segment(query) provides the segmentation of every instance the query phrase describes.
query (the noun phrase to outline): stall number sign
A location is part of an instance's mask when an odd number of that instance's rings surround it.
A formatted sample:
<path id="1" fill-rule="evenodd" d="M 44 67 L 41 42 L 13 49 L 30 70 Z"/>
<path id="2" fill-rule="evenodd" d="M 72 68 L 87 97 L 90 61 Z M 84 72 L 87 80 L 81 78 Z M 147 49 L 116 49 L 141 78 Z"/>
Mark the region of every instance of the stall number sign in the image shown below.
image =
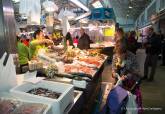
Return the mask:
<path id="1" fill-rule="evenodd" d="M 110 12 L 105 10 L 104 13 L 105 18 L 110 18 L 110 14 L 112 14 Z"/>
<path id="2" fill-rule="evenodd" d="M 96 11 L 94 14 L 94 18 L 97 18 L 95 19 L 100 18 L 102 17 L 102 15 L 101 11 Z"/>

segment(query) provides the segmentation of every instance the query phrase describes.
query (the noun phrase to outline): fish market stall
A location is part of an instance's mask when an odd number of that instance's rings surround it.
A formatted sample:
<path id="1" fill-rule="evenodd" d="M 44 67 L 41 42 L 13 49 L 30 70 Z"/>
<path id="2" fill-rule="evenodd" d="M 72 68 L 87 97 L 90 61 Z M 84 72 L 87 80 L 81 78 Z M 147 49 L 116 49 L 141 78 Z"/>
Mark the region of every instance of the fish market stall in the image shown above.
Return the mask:
<path id="1" fill-rule="evenodd" d="M 101 54 L 99 49 L 80 50 L 76 48 L 74 49 L 70 48 L 66 50 L 59 48 L 52 48 L 54 49 L 43 50 L 39 51 L 38 55 L 29 62 L 29 72 L 25 74 L 22 74 L 21 78 L 17 78 L 17 85 L 12 87 L 8 93 L 10 95 L 24 101 L 29 101 L 35 103 L 43 104 L 49 107 L 49 113 L 44 112 L 43 114 L 75 114 L 79 113 L 84 114 L 90 114 L 96 98 L 100 91 L 101 85 L 101 74 L 103 70 L 105 60 L 107 59 L 107 56 Z"/>
<path id="2" fill-rule="evenodd" d="M 100 90 L 101 84 L 101 75 L 103 70 L 104 64 L 107 58 L 108 57 L 102 54 L 101 53 L 102 49 L 98 49 L 80 50 L 76 48 L 72 49 L 73 48 L 70 48 L 64 51 L 65 50 L 60 50 L 56 48 L 52 50 L 44 51 L 40 51 L 36 59 L 43 62 L 43 70 L 38 70 L 41 71 L 38 75 L 39 77 L 42 76 L 46 77 L 45 80 L 56 82 L 72 84 L 74 85 L 74 90 L 77 90 L 82 92 L 82 94 L 74 105 L 71 106 L 73 107 L 68 109 L 71 110 L 67 113 L 73 114 L 80 113 L 85 114 L 90 113 L 91 110 L 97 96 Z M 45 71 L 44 73 L 42 72 Z"/>

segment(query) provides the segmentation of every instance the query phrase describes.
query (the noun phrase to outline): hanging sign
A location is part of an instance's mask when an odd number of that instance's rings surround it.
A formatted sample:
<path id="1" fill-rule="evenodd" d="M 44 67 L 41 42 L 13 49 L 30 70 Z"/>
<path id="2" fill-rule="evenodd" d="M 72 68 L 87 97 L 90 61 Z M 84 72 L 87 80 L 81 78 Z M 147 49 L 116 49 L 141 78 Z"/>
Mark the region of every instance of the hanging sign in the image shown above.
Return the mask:
<path id="1" fill-rule="evenodd" d="M 95 8 L 97 9 L 93 9 L 92 12 L 90 19 L 93 20 L 108 20 L 106 19 L 110 20 L 109 19 L 115 20 L 115 17 L 114 12 L 112 8 Z"/>

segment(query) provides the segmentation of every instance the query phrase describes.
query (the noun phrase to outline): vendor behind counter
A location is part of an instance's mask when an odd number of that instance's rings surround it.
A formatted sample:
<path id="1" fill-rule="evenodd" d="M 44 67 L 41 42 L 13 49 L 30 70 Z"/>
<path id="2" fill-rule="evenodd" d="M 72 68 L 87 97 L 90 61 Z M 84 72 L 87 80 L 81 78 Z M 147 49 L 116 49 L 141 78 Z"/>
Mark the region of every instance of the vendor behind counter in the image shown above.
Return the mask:
<path id="1" fill-rule="evenodd" d="M 82 28 L 80 29 L 81 37 L 79 39 L 78 44 L 78 48 L 82 50 L 85 49 L 90 49 L 90 41 L 91 43 L 89 35 L 86 34 L 84 29 Z"/>
<path id="2" fill-rule="evenodd" d="M 74 48 L 73 41 L 72 37 L 70 33 L 71 32 L 67 32 L 67 33 L 64 39 L 64 48 L 67 48 L 69 46 L 73 46 Z"/>
<path id="3" fill-rule="evenodd" d="M 28 66 L 29 56 L 29 47 L 28 46 L 24 44 L 24 42 L 26 39 L 22 37 L 21 38 L 17 36 L 17 46 L 18 58 L 20 67 L 20 71 L 22 74 L 23 70 L 22 71 L 23 67 Z"/>
<path id="4" fill-rule="evenodd" d="M 29 47 L 30 59 L 31 59 L 37 55 L 39 49 L 44 48 L 46 48 L 45 44 L 50 45 L 54 44 L 52 43 L 54 42 L 48 39 L 45 39 L 42 29 L 41 31 L 40 29 L 34 32 L 34 39 L 30 42 Z"/>
<path id="5" fill-rule="evenodd" d="M 29 50 L 28 46 L 27 46 L 23 43 L 23 39 L 22 39 L 17 36 L 17 49 L 19 57 L 19 64 L 22 65 L 26 65 L 28 63 L 29 57 Z"/>

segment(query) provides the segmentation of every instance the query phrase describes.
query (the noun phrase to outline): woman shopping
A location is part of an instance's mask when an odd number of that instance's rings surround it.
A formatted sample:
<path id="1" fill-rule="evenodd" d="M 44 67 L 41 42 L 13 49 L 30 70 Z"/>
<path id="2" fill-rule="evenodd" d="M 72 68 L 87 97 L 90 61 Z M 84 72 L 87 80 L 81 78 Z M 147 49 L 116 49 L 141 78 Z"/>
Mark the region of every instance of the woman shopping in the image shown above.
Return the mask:
<path id="1" fill-rule="evenodd" d="M 139 85 L 136 85 L 137 83 L 140 79 L 138 64 L 137 65 L 136 56 L 134 54 L 127 50 L 126 45 L 126 44 L 121 41 L 118 41 L 116 44 L 115 49 L 115 53 L 113 57 L 112 64 L 112 75 L 117 81 L 116 85 L 120 86 L 126 90 L 129 91 L 135 95 L 136 95 L 136 101 L 138 108 L 138 113 L 141 114 L 142 112 L 142 102 L 141 93 Z"/>

